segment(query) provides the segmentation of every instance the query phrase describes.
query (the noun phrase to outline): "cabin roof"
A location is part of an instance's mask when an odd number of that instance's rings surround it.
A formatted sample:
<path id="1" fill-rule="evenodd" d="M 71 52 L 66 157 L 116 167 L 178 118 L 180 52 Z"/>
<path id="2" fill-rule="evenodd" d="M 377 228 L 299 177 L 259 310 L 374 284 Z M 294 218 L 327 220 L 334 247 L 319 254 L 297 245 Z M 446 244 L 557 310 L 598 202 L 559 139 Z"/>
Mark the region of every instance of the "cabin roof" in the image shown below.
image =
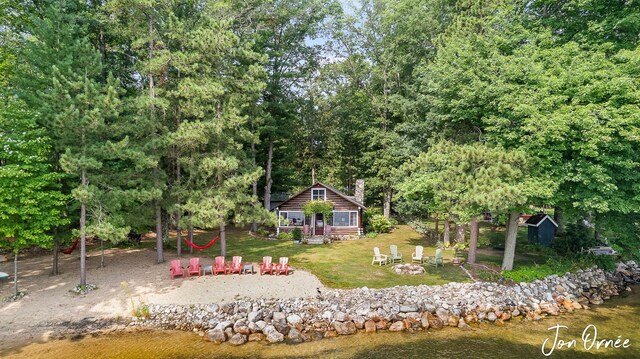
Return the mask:
<path id="1" fill-rule="evenodd" d="M 278 207 L 288 202 L 292 199 L 313 188 L 319 185 L 333 192 L 339 196 L 352 203 L 353 204 L 366 209 L 366 206 L 355 199 L 354 197 L 346 195 L 332 186 L 319 182 L 317 182 L 312 185 L 302 190 L 290 197 L 286 200 L 278 205 Z"/>
<path id="2" fill-rule="evenodd" d="M 529 218 L 525 222 L 528 226 L 539 227 L 541 223 L 545 221 L 545 220 L 549 220 L 555 227 L 558 227 L 558 224 L 547 214 L 543 213 L 539 213 L 539 214 L 534 215 Z"/>

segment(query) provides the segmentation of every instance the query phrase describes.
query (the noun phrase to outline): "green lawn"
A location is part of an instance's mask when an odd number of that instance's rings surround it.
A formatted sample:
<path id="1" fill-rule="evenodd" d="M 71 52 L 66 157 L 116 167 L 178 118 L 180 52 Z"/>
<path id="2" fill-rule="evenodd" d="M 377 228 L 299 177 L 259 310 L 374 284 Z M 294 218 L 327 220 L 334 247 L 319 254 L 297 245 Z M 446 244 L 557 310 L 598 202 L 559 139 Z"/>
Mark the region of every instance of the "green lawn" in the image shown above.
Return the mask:
<path id="1" fill-rule="evenodd" d="M 435 245 L 433 241 L 429 243 L 408 225 L 401 225 L 392 233 L 380 235 L 375 238 L 352 241 L 338 241 L 328 245 L 309 245 L 295 244 L 289 240 L 267 240 L 250 236 L 247 229 L 233 228 L 227 231 L 227 260 L 236 255 L 242 256 L 244 262 L 260 263 L 263 256 L 272 256 L 276 262 L 280 256 L 287 256 L 292 267 L 308 270 L 317 276 L 326 286 L 334 288 L 355 288 L 365 286 L 372 288 L 392 287 L 398 285 L 416 285 L 423 284 L 434 285 L 452 282 L 469 282 L 469 278 L 461 269 L 450 264 L 454 253 L 451 249 L 444 251 L 444 267 L 433 268 L 425 265 L 426 275 L 399 275 L 390 270 L 391 265 L 381 266 L 371 264 L 374 247 L 378 246 L 383 254 L 388 254 L 390 244 L 396 244 L 405 262 L 409 262 L 416 245 L 424 245 L 426 256 L 435 254 Z M 549 255 L 518 250 L 513 268 L 544 263 Z M 488 246 L 477 255 L 478 262 L 498 268 L 502 262 L 502 251 Z M 504 241 L 504 232 L 482 223 L 480 236 L 485 238 L 484 243 Z M 195 250 L 193 255 L 201 257 L 205 263 L 213 262 L 213 257 L 220 255 L 220 242 L 202 251 Z M 200 246 L 209 242 L 217 232 L 199 232 L 194 235 L 194 242 Z M 526 243 L 526 228 L 520 228 L 518 235 L 518 243 Z M 155 245 L 155 240 L 145 240 L 142 245 L 151 248 Z M 165 251 L 175 251 L 175 240 L 171 240 Z M 189 247 L 183 242 L 183 251 L 187 252 Z"/>
<path id="2" fill-rule="evenodd" d="M 426 246 L 425 240 L 407 225 L 400 225 L 393 233 L 381 235 L 372 239 L 334 242 L 328 245 L 309 245 L 295 244 L 291 241 L 259 239 L 249 236 L 246 230 L 236 229 L 227 232 L 227 259 L 230 260 L 231 256 L 238 255 L 242 256 L 244 261 L 261 262 L 263 256 L 273 256 L 275 261 L 282 256 L 289 257 L 290 266 L 307 270 L 318 276 L 325 285 L 334 288 L 353 288 L 365 286 L 372 288 L 392 287 L 397 285 L 442 284 L 453 281 L 464 282 L 470 280 L 463 271 L 449 263 L 454 251 L 445 251 L 444 256 L 445 266 L 437 268 L 426 266 L 427 275 L 399 275 L 391 271 L 391 265 L 381 266 L 371 264 L 374 247 L 378 246 L 383 254 L 389 254 L 389 245 L 396 244 L 405 262 L 409 262 L 416 245 Z M 220 245 L 217 243 L 203 251 L 194 250 L 194 254 L 213 263 L 213 257 L 220 254 Z M 214 234 L 207 232 L 194 235 L 194 242 L 200 246 L 212 240 Z M 434 255 L 435 247 L 425 247 L 425 255 Z M 150 240 L 144 245 L 153 245 Z M 167 248 L 166 251 L 174 251 L 174 248 Z M 183 243 L 183 247 L 189 248 Z"/>

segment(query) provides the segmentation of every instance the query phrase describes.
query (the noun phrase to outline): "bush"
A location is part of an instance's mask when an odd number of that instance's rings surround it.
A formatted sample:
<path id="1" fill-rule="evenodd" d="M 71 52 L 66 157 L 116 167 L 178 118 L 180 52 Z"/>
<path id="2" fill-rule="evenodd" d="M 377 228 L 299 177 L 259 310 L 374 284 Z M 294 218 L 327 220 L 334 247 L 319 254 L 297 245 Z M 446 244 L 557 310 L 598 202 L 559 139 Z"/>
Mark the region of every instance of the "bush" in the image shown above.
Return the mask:
<path id="1" fill-rule="evenodd" d="M 375 238 L 378 234 L 379 233 L 373 232 L 367 232 L 365 236 L 367 238 Z"/>
<path id="2" fill-rule="evenodd" d="M 582 249 L 586 249 L 594 246 L 596 243 L 591 229 L 579 224 L 568 224 L 566 227 L 566 231 L 563 238 L 556 238 L 553 243 L 553 248 L 561 255 L 574 256 L 582 251 Z"/>
<path id="3" fill-rule="evenodd" d="M 553 274 L 562 275 L 576 267 L 574 263 L 566 259 L 559 259 L 549 258 L 545 264 L 536 264 L 529 266 L 523 266 L 511 271 L 503 271 L 502 275 L 506 278 L 513 280 L 515 282 L 530 282 Z"/>
<path id="4" fill-rule="evenodd" d="M 293 238 L 293 234 L 289 232 L 290 233 L 284 232 L 280 232 L 277 237 L 280 240 L 292 240 Z"/>
<path id="5" fill-rule="evenodd" d="M 256 234 L 261 237 L 263 237 L 265 238 L 269 236 L 270 232 L 267 230 L 260 228 L 258 230 L 257 228 Z"/>
<path id="6" fill-rule="evenodd" d="M 293 240 L 296 241 L 301 241 L 302 237 L 302 230 L 299 228 L 295 228 L 290 232 Z"/>
<path id="7" fill-rule="evenodd" d="M 388 233 L 394 228 L 397 223 L 393 220 L 385 218 L 383 215 L 375 215 L 371 217 L 369 225 L 372 231 L 378 233 Z"/>

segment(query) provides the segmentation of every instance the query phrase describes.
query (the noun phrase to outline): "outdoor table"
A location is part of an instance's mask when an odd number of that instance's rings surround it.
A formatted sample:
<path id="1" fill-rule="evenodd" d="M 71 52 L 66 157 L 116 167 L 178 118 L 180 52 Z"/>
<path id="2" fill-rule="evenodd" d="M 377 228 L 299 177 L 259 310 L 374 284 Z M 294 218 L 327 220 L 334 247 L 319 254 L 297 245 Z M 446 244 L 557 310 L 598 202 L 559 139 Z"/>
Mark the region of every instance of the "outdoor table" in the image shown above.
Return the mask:
<path id="1" fill-rule="evenodd" d="M 243 267 L 243 273 L 247 273 L 247 271 L 250 271 L 251 274 L 254 274 L 253 264 L 251 263 L 249 264 L 245 264 Z"/>
<path id="2" fill-rule="evenodd" d="M 207 266 L 204 266 L 203 269 L 203 275 L 207 275 L 206 274 L 208 270 L 212 275 L 213 273 L 213 266 L 211 265 Z"/>

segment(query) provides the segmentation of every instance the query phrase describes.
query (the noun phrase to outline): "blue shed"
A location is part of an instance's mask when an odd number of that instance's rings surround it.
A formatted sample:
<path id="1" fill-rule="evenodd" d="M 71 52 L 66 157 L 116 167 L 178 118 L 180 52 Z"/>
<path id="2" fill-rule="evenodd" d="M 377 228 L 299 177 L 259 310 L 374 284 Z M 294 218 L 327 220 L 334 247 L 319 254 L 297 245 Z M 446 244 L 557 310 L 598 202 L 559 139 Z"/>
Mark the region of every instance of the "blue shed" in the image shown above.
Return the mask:
<path id="1" fill-rule="evenodd" d="M 528 227 L 528 242 L 532 244 L 539 244 L 547 246 L 550 246 L 553 242 L 555 235 L 556 228 L 559 226 L 557 224 L 548 214 L 540 213 L 529 218 L 525 223 Z"/>

